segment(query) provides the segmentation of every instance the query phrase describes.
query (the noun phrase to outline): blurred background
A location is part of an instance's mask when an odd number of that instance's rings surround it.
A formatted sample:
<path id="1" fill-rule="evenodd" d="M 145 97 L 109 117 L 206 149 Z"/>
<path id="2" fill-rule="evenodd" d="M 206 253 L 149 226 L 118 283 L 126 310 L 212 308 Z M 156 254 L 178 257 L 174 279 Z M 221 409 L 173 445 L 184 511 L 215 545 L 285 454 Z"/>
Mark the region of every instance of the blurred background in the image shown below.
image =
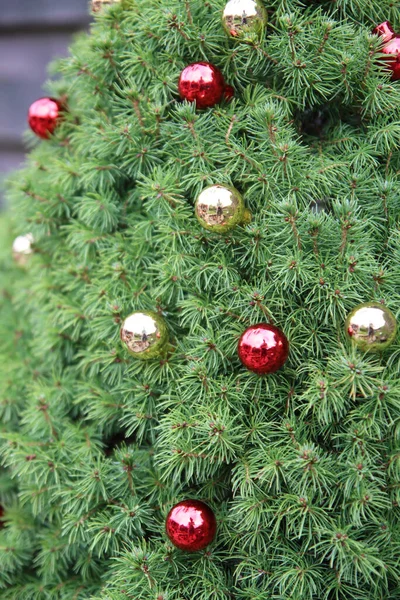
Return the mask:
<path id="1" fill-rule="evenodd" d="M 27 126 L 26 119 L 28 108 L 33 101 L 43 95 L 43 85 L 48 77 L 46 68 L 49 62 L 54 58 L 66 55 L 68 46 L 74 33 L 87 27 L 89 23 L 89 0 L 0 0 L 0 204 L 4 204 L 3 193 L 3 181 L 8 172 L 17 168 L 23 160 L 25 150 L 23 146 L 22 135 Z"/>

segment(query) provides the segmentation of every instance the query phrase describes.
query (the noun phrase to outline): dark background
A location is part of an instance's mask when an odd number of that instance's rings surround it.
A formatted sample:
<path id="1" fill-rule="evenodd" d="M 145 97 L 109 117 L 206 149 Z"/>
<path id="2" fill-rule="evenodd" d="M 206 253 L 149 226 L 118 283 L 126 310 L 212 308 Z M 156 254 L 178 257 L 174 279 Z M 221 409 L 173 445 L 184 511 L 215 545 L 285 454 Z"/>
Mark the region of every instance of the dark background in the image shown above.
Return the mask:
<path id="1" fill-rule="evenodd" d="M 38 98 L 44 95 L 43 85 L 48 77 L 46 68 L 49 62 L 56 57 L 65 56 L 73 33 L 87 27 L 89 20 L 89 0 L 0 0 L 0 205 L 2 182 L 5 174 L 21 165 L 25 152 L 22 141 L 22 135 L 26 127 L 26 116 L 29 105 Z"/>

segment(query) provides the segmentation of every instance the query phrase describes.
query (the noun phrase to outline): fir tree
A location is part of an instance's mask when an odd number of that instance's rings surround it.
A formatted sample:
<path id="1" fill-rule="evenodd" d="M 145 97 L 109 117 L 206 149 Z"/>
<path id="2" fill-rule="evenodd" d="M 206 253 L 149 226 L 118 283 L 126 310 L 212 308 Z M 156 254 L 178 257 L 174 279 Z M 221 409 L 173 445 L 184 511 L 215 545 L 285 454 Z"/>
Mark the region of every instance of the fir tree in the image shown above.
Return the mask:
<path id="1" fill-rule="evenodd" d="M 70 58 L 57 62 L 49 92 L 67 103 L 64 116 L 51 139 L 34 144 L 25 167 L 9 182 L 15 235 L 32 231 L 35 251 L 24 270 L 11 263 L 9 224 L 2 223 L 0 407 L 0 503 L 6 511 L 0 537 L 0 595 L 3 600 L 241 600 L 394 600 L 399 598 L 400 340 L 382 354 L 363 353 L 345 335 L 345 317 L 358 303 L 381 301 L 400 317 L 400 149 L 400 84 L 392 81 L 382 58 L 382 40 L 370 30 L 386 18 L 400 29 L 398 6 L 390 0 L 339 0 L 335 3 L 277 0 L 268 4 L 269 28 L 242 41 L 231 40 L 220 23 L 225 0 L 125 0 L 100 11 L 89 35 L 81 35 L 72 46 Z M 188 497 L 203 500 L 215 511 L 218 524 L 216 539 L 205 551 L 189 554 L 174 548 L 165 534 L 165 516 L 175 503 Z M 246 327 L 263 321 L 273 323 L 285 332 L 290 344 L 289 360 L 277 374 L 261 377 L 243 368 L 237 356 L 237 341 Z M 206 186 L 218 183 L 233 186 L 241 192 L 253 219 L 222 236 L 202 229 L 194 214 L 194 201 Z M 124 317 L 137 310 L 156 312 L 164 318 L 171 340 L 166 355 L 146 362 L 135 360 L 120 343 L 119 332 Z M 217 65 L 236 96 L 202 111 L 177 96 L 179 75 L 185 66 L 200 59 Z"/>

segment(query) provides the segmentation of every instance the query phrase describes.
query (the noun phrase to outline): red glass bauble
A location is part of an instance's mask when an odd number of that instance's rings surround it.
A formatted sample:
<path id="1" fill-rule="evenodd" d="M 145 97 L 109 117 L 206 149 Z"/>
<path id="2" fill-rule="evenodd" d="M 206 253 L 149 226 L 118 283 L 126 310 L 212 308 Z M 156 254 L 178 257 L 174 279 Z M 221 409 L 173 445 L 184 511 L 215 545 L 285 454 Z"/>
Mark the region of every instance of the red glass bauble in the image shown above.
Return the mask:
<path id="1" fill-rule="evenodd" d="M 374 28 L 373 33 L 380 36 L 386 42 L 387 42 L 392 39 L 395 35 L 395 33 L 392 26 L 389 21 L 385 21 L 379 25 Z"/>
<path id="2" fill-rule="evenodd" d="M 186 500 L 179 503 L 172 508 L 167 517 L 166 524 L 166 531 L 169 538 L 174 545 L 184 551 L 193 552 L 202 550 L 212 542 L 215 536 L 217 527 L 215 516 L 210 507 L 201 501 L 193 500 Z"/>
<path id="3" fill-rule="evenodd" d="M 289 343 L 284 333 L 278 328 L 273 325 L 262 323 L 248 328 L 242 335 L 239 341 L 238 348 L 239 357 L 244 366 L 248 369 L 260 375 L 275 372 L 283 366 L 287 359 L 289 351 Z"/>
<path id="4" fill-rule="evenodd" d="M 234 97 L 235 91 L 233 87 L 229 85 L 226 85 L 225 87 L 224 94 L 224 98 L 228 101 L 232 99 Z"/>
<path id="5" fill-rule="evenodd" d="M 385 59 L 385 63 L 392 72 L 392 80 L 400 80 L 400 35 L 397 34 L 390 40 L 384 45 L 381 51 L 389 56 Z"/>
<path id="6" fill-rule="evenodd" d="M 39 137 L 43 139 L 48 139 L 55 130 L 60 118 L 62 110 L 62 105 L 55 99 L 46 97 L 37 100 L 29 107 L 28 118 L 29 125 L 34 133 Z"/>
<path id="7" fill-rule="evenodd" d="M 189 64 L 182 72 L 179 81 L 179 91 L 181 98 L 192 102 L 196 102 L 197 108 L 201 109 L 213 106 L 222 100 L 225 92 L 225 83 L 224 78 L 220 70 L 212 64 L 205 62 Z"/>

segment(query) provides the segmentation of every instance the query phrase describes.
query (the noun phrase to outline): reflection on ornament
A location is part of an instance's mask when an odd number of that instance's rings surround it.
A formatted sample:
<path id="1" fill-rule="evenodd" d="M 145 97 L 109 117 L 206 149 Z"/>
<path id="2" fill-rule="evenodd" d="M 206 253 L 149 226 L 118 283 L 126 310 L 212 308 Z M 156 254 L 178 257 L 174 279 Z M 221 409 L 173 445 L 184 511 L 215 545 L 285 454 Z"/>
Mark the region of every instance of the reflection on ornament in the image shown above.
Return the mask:
<path id="1" fill-rule="evenodd" d="M 268 20 L 266 11 L 260 0 L 229 0 L 225 7 L 222 18 L 224 27 L 227 33 L 234 38 L 238 38 L 250 33 L 260 34 L 264 29 Z"/>
<path id="2" fill-rule="evenodd" d="M 242 196 L 234 187 L 219 185 L 210 186 L 203 190 L 196 200 L 195 209 L 196 215 L 201 225 L 208 230 L 218 233 L 225 233 L 233 229 L 238 225 L 250 222 L 251 218 L 251 214 L 246 208 Z"/>
<path id="3" fill-rule="evenodd" d="M 348 316 L 346 322 L 346 332 L 356 346 L 361 350 L 365 352 L 377 352 L 382 351 L 389 347 L 395 339 L 397 331 L 397 325 L 395 316 L 387 307 L 379 303 L 373 302 L 361 304 L 353 309 L 353 310 Z"/>
<path id="4" fill-rule="evenodd" d="M 14 241 L 12 247 L 12 251 L 13 257 L 16 263 L 20 266 L 26 266 L 29 260 L 29 256 L 33 253 L 33 249 L 32 245 L 34 241 L 33 234 L 29 233 L 18 237 Z"/>
<path id="5" fill-rule="evenodd" d="M 166 520 L 166 531 L 169 538 L 174 545 L 182 550 L 189 552 L 193 552 L 201 550 L 207 547 L 213 540 L 215 536 L 217 527 L 215 516 L 213 512 L 209 506 L 202 502 L 197 500 L 185 500 L 174 506 L 169 513 Z"/>
<path id="6" fill-rule="evenodd" d="M 168 341 L 168 332 L 164 320 L 158 314 L 151 312 L 137 312 L 128 316 L 123 323 L 120 333 L 121 340 L 128 351 L 137 358 L 143 360 L 158 358 L 162 356 L 167 345 Z"/>
<path id="7" fill-rule="evenodd" d="M 121 2 L 121 0 L 92 0 L 91 7 L 92 5 L 92 10 L 94 13 L 98 12 L 104 7 Z"/>

